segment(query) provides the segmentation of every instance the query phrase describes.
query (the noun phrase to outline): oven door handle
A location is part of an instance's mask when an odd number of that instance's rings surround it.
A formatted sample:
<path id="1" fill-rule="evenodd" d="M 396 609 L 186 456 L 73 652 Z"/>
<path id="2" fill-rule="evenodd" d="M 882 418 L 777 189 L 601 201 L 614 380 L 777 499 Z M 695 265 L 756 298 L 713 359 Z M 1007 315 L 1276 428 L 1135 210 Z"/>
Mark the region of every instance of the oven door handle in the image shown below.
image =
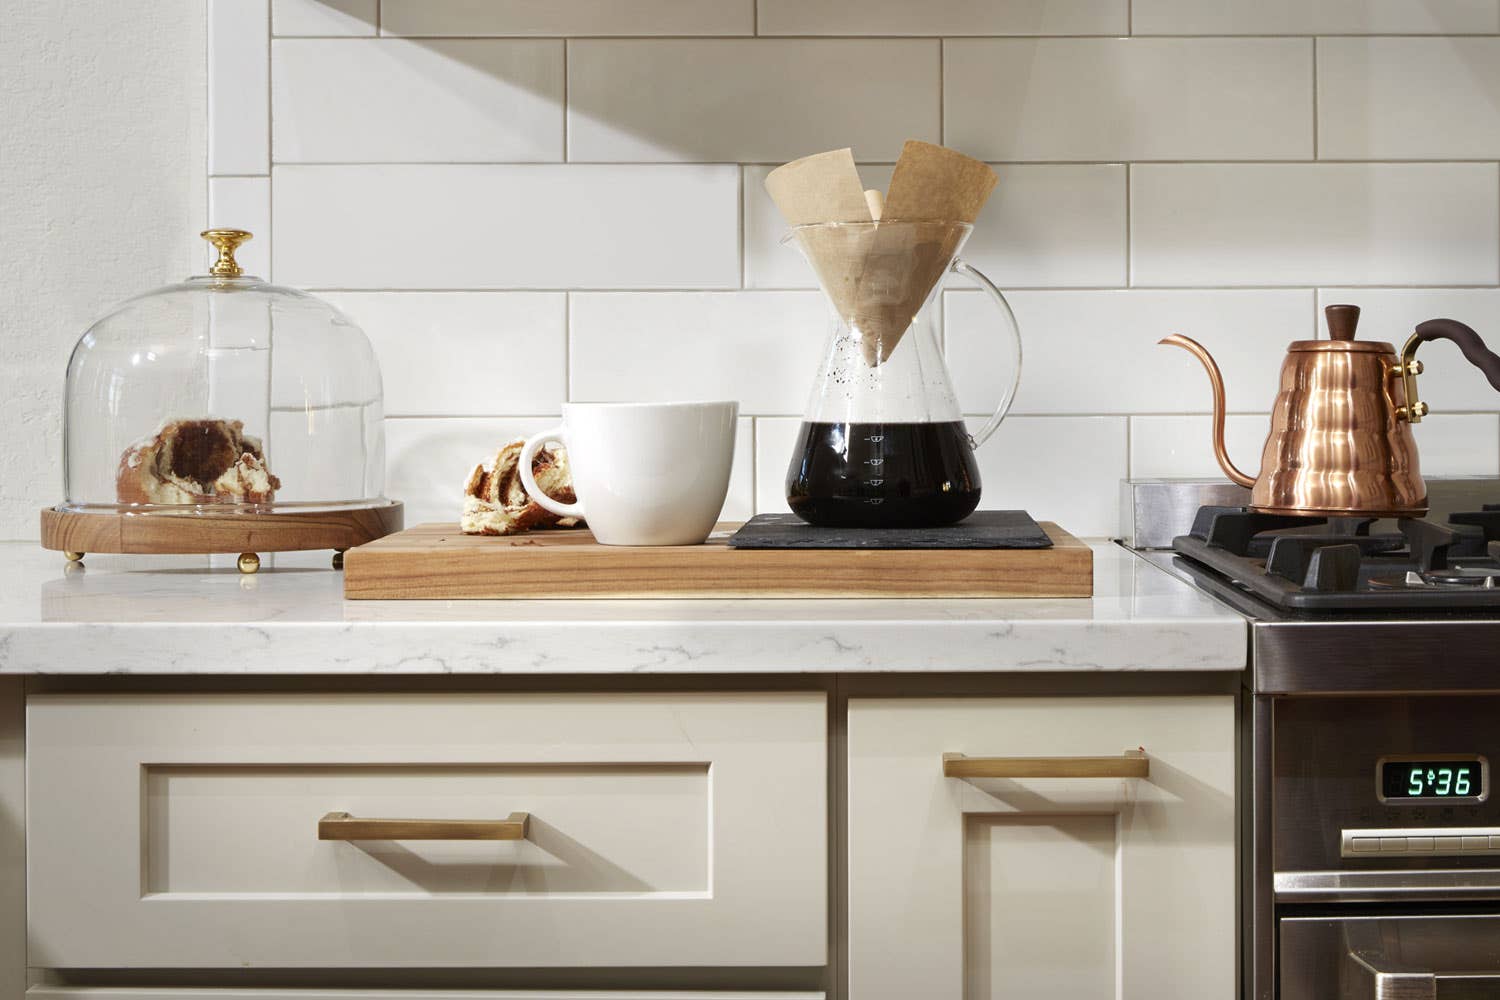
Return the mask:
<path id="1" fill-rule="evenodd" d="M 1355 948 L 1347 953 L 1342 1000 L 1437 1000 L 1448 993 L 1440 993 L 1440 988 L 1460 990 L 1459 997 L 1500 996 L 1500 969 L 1438 971 L 1421 969 L 1409 963 L 1393 960 L 1381 951 Z"/>

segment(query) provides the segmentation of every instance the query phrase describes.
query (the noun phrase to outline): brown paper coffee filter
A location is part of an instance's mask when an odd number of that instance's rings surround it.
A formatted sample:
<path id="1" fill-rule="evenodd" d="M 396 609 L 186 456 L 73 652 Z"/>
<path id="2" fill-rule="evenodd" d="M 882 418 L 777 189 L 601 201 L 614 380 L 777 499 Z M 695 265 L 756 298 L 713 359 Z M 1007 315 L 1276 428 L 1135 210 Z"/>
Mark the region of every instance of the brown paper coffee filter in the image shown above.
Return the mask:
<path id="1" fill-rule="evenodd" d="M 888 220 L 921 221 L 934 220 L 973 223 L 998 181 L 998 176 L 987 164 L 947 148 L 915 140 L 908 140 L 896 165 L 886 197 L 883 218 Z"/>
<path id="2" fill-rule="evenodd" d="M 878 196 L 866 199 L 850 149 L 835 150 L 799 159 L 770 172 L 765 187 L 794 231 L 823 288 L 844 321 L 858 334 L 865 361 L 872 367 L 888 359 L 955 256 L 998 179 L 992 169 L 980 161 L 928 142 L 906 141 L 882 209 L 877 215 Z"/>
<path id="3" fill-rule="evenodd" d="M 871 218 L 851 149 L 846 148 L 812 155 L 788 163 L 771 171 L 764 180 L 766 189 L 789 224 L 793 226 L 823 222 L 868 222 Z"/>
<path id="4" fill-rule="evenodd" d="M 950 264 L 968 233 L 968 226 L 946 223 L 922 223 L 901 225 L 825 225 L 802 227 L 794 232 L 823 289 L 846 324 L 858 334 L 866 363 L 872 367 L 888 359 Z"/>

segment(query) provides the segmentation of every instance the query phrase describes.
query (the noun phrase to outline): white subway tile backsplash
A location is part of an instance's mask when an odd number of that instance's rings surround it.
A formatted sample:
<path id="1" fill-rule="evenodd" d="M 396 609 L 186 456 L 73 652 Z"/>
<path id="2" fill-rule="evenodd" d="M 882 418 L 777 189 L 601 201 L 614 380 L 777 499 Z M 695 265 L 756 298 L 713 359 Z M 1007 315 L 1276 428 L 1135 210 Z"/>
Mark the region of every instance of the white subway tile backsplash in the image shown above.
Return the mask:
<path id="1" fill-rule="evenodd" d="M 276 167 L 274 179 L 274 266 L 279 280 L 304 287 L 358 289 L 732 288 L 739 285 L 738 220 L 739 168 L 727 165 L 353 165 Z"/>
<path id="2" fill-rule="evenodd" d="M 1212 419 L 1205 413 L 1192 415 L 1144 415 L 1130 417 L 1130 477 L 1135 478 L 1226 478 L 1215 458 L 1211 439 Z M 1230 414 L 1226 420 L 1225 437 L 1227 450 L 1233 463 L 1246 474 L 1257 475 L 1269 427 L 1270 417 L 1266 413 Z M 1266 406 L 1274 398 L 1276 386 L 1274 382 L 1266 385 Z"/>
<path id="3" fill-rule="evenodd" d="M 555 412 L 566 397 L 566 294 L 559 292 L 332 292 L 321 295 L 361 326 L 373 344 L 384 377 L 384 411 L 391 416 L 448 416 Z"/>
<path id="4" fill-rule="evenodd" d="M 1359 336 L 1401 344 L 1418 321 L 1447 314 L 1500 343 L 1500 0 L 435 0 L 208 0 L 208 224 L 249 228 L 257 236 L 238 255 L 249 271 L 321 293 L 365 327 L 384 370 L 391 495 L 408 501 L 408 523 L 457 517 L 465 475 L 506 440 L 554 424 L 562 401 L 730 398 L 743 404 L 726 519 L 785 509 L 784 477 L 832 316 L 762 183 L 775 164 L 821 150 L 852 145 L 866 186 L 885 189 L 904 139 L 935 140 L 991 162 L 1001 179 L 963 253 L 1006 292 L 1021 325 L 1026 357 L 1014 414 L 979 453 L 987 507 L 1022 507 L 1084 535 L 1114 532 L 1119 477 L 1220 476 L 1208 438 L 1209 380 L 1192 357 L 1156 342 L 1174 331 L 1203 341 L 1225 370 L 1230 452 L 1247 471 L 1258 462 L 1286 343 L 1325 335 L 1320 306 L 1343 300 L 1365 307 Z M 1449 344 L 1428 344 L 1420 387 L 1433 412 L 1416 430 L 1427 475 L 1500 475 L 1500 394 Z M 997 403 L 1006 355 L 989 298 L 953 275 L 938 306 L 953 384 L 965 413 L 980 414 Z"/>
<path id="5" fill-rule="evenodd" d="M 1434 413 L 1412 428 L 1419 450 L 1421 470 L 1424 476 L 1500 476 L 1500 417 L 1493 413 L 1472 414 Z"/>
<path id="6" fill-rule="evenodd" d="M 208 228 L 235 228 L 251 232 L 253 239 L 241 245 L 235 257 L 246 273 L 270 279 L 271 233 L 270 182 L 269 177 L 213 177 L 208 180 L 209 203 Z M 205 270 L 217 257 L 217 251 L 204 243 Z"/>
<path id="7" fill-rule="evenodd" d="M 418 36 L 482 36 L 533 35 L 552 36 L 751 35 L 755 33 L 755 0 L 523 0 L 383 0 L 382 29 L 387 34 Z"/>
<path id="8" fill-rule="evenodd" d="M 568 159 L 580 161 L 695 161 L 780 162 L 829 148 L 852 146 L 860 159 L 895 161 L 906 138 L 939 141 L 940 73 L 938 40 L 859 40 L 662 39 L 656 40 L 580 40 L 568 42 Z"/>
<path id="9" fill-rule="evenodd" d="M 387 420 L 387 496 L 405 501 L 405 525 L 439 521 L 456 522 L 461 512 L 464 483 L 475 465 L 491 463 L 499 447 L 508 441 L 526 437 L 559 424 L 556 415 L 482 418 L 392 418 Z M 740 419 L 737 429 L 734 465 L 722 519 L 741 520 L 749 517 L 753 504 L 752 435 L 750 419 Z"/>
<path id="10" fill-rule="evenodd" d="M 754 492 L 756 513 L 788 513 L 790 509 L 786 502 L 785 482 L 802 421 L 800 417 L 760 417 L 755 420 L 755 475 Z"/>
<path id="11" fill-rule="evenodd" d="M 1126 273 L 1125 227 L 1126 203 L 1125 166 L 1117 164 L 1065 165 L 994 165 L 1001 179 L 977 221 L 962 256 L 1004 287 L 1124 285 Z M 746 284 L 750 287 L 814 287 L 813 274 L 794 247 L 779 245 L 787 226 L 763 185 L 770 166 L 746 166 L 744 179 Z M 861 179 L 867 187 L 889 188 L 891 165 L 860 165 Z M 951 283 L 963 286 L 963 279 L 954 278 Z"/>
<path id="12" fill-rule="evenodd" d="M 690 293 L 573 293 L 570 297 L 570 398 L 581 401 L 613 401 L 738 400 L 743 415 L 801 414 L 833 319 L 820 293 L 803 290 Z"/>
<path id="13" fill-rule="evenodd" d="M 1310 39 L 1065 39 L 949 40 L 944 44 L 944 134 L 947 144 L 989 160 L 1135 160 L 1302 159 L 1313 153 L 1313 53 Z"/>
<path id="14" fill-rule="evenodd" d="M 272 36 L 339 36 L 374 36 L 377 32 L 379 0 L 271 0 Z"/>
<path id="15" fill-rule="evenodd" d="M 208 175 L 262 175 L 268 172 L 270 117 L 268 97 L 269 0 L 208 0 L 207 14 L 208 78 Z"/>
<path id="16" fill-rule="evenodd" d="M 1291 0 L 1132 0 L 1132 25 L 1136 34 L 1418 34 L 1485 33 L 1500 31 L 1500 3 L 1492 0 Z"/>
<path id="17" fill-rule="evenodd" d="M 1330 38 L 1318 40 L 1319 157 L 1329 159 L 1492 159 L 1500 156 L 1500 37 L 1450 38 Z"/>
<path id="18" fill-rule="evenodd" d="M 1157 345 L 1161 337 L 1178 332 L 1199 341 L 1212 352 L 1224 372 L 1229 410 L 1257 410 L 1269 406 L 1286 343 L 1312 337 L 1313 294 L 1310 290 L 1162 291 L 1112 290 L 1104 291 L 1025 291 L 1006 293 L 1023 335 L 1022 379 L 1012 411 L 1025 414 L 1092 414 L 1202 411 L 1210 407 L 1210 384 L 1200 364 L 1180 348 Z M 1007 378 L 1008 355 L 1000 318 L 985 294 L 952 290 L 944 298 L 946 354 L 960 402 L 966 412 L 981 412 L 996 406 Z"/>
<path id="19" fill-rule="evenodd" d="M 1387 341 L 1399 351 L 1418 323 L 1435 318 L 1451 318 L 1472 326 L 1496 353 L 1500 353 L 1500 289 L 1363 289 L 1320 289 L 1319 304 L 1354 303 L 1362 308 L 1357 334 L 1359 339 Z M 1426 370 L 1418 380 L 1420 397 L 1428 403 L 1434 414 L 1465 411 L 1500 410 L 1500 395 L 1477 368 L 1467 362 L 1452 343 L 1434 342 L 1421 347 L 1418 355 Z"/>
<path id="20" fill-rule="evenodd" d="M 1126 476 L 1126 417 L 1024 417 L 1005 419 L 994 436 L 977 450 L 982 486 L 981 509 L 1026 509 L 1035 519 L 1055 521 L 1075 536 L 1106 536 L 1118 528 L 1119 481 Z M 970 428 L 980 427 L 985 417 L 968 417 Z"/>
<path id="21" fill-rule="evenodd" d="M 1132 166 L 1131 211 L 1132 281 L 1145 286 L 1197 285 L 1434 284 L 1494 284 L 1500 276 L 1500 173 L 1495 164 L 1256 164 L 1148 165 Z"/>
<path id="22" fill-rule="evenodd" d="M 276 163 L 560 161 L 563 157 L 563 42 L 554 40 L 526 40 L 282 39 L 273 43 L 273 153 Z"/>
<path id="23" fill-rule="evenodd" d="M 751 418 L 742 416 L 737 421 L 736 436 L 730 481 L 725 503 L 721 510 L 720 519 L 727 521 L 746 521 L 755 514 L 754 499 L 755 442 L 754 433 L 754 422 Z"/>
<path id="24" fill-rule="evenodd" d="M 1129 33 L 1128 0 L 927 0 L 921 3 L 902 0 L 759 0 L 759 33 L 763 35 L 945 35 L 1123 35 Z"/>

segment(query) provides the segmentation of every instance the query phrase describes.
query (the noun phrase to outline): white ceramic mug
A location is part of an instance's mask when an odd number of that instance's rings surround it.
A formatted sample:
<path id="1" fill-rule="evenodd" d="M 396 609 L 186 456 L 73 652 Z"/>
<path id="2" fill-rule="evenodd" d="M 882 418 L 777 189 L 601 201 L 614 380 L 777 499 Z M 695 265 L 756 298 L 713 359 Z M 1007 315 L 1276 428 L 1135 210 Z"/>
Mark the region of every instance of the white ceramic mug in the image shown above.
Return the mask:
<path id="1" fill-rule="evenodd" d="M 522 450 L 518 467 L 526 493 L 544 508 L 561 516 L 584 517 L 598 542 L 613 545 L 686 545 L 702 543 L 713 529 L 726 497 L 733 457 L 738 406 L 736 402 L 685 402 L 677 403 L 564 403 L 562 424 L 528 438 Z M 578 503 L 564 504 L 545 495 L 536 482 L 531 468 L 536 452 L 551 440 L 565 444 Z"/>

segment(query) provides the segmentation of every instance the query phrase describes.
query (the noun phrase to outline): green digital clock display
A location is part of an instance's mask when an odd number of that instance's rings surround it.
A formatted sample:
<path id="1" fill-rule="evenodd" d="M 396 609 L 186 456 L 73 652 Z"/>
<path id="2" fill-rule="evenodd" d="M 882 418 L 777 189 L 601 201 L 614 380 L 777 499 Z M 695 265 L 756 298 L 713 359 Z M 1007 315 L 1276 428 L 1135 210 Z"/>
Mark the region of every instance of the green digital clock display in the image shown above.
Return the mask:
<path id="1" fill-rule="evenodd" d="M 1384 799 L 1413 800 L 1477 799 L 1485 796 L 1484 779 L 1485 775 L 1481 760 L 1477 757 L 1427 760 L 1386 760 L 1381 765 L 1381 785 Z"/>

